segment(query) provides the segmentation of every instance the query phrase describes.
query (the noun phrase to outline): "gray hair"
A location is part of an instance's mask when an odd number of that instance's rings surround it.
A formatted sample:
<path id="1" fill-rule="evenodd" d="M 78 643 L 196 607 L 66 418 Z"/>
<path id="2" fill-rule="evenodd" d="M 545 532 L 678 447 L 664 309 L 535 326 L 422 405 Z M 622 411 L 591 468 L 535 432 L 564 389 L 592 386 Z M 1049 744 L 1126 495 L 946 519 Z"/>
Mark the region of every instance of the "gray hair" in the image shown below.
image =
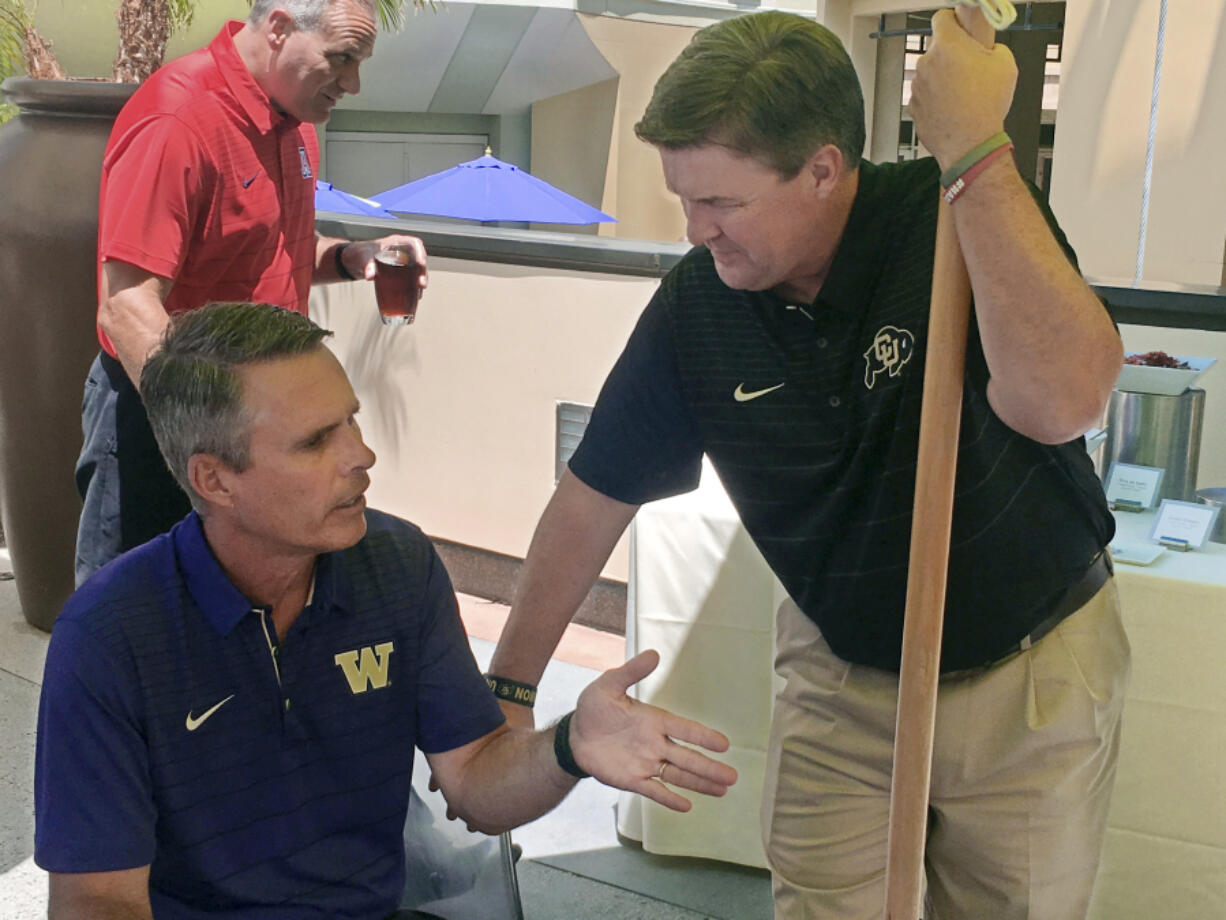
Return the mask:
<path id="1" fill-rule="evenodd" d="M 252 25 L 258 25 L 265 21 L 274 9 L 282 9 L 293 17 L 296 28 L 303 31 L 317 31 L 320 27 L 323 15 L 327 8 L 334 3 L 343 3 L 347 0 L 253 0 L 248 20 Z M 376 0 L 348 0 L 365 5 L 373 12 L 376 10 Z"/>
<path id="2" fill-rule="evenodd" d="M 310 353 L 330 334 L 303 315 L 269 304 L 217 303 L 174 316 L 163 337 L 161 348 L 148 359 L 141 374 L 140 391 L 154 435 L 172 474 L 198 511 L 204 511 L 203 502 L 188 482 L 188 460 L 196 453 L 212 454 L 240 473 L 250 466 L 250 421 L 242 400 L 242 386 L 237 371 L 245 365 Z"/>

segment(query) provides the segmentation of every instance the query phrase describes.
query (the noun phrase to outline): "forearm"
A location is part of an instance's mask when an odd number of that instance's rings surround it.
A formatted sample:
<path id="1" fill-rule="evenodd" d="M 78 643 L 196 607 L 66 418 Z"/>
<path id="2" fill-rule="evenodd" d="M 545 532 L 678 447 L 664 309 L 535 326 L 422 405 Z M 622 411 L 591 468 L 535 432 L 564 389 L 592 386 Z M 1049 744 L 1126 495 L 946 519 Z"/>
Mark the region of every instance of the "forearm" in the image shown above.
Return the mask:
<path id="1" fill-rule="evenodd" d="M 153 915 L 148 892 L 149 866 L 136 869 L 97 873 L 50 873 L 48 877 L 48 920 L 152 920 Z"/>
<path id="2" fill-rule="evenodd" d="M 348 241 L 338 238 L 329 237 L 317 234 L 316 238 L 314 267 L 312 277 L 312 284 L 323 284 L 352 279 L 343 277 L 338 270 L 336 252 L 339 247 L 345 245 Z M 361 271 L 348 270 L 353 277 L 361 277 Z"/>
<path id="3" fill-rule="evenodd" d="M 507 622 L 490 663 L 490 673 L 536 685 L 569 622 L 589 592 L 622 533 L 638 508 L 597 493 L 566 470 L 563 476 L 534 533 Z"/>
<path id="4" fill-rule="evenodd" d="M 488 834 L 497 834 L 529 822 L 551 810 L 565 797 L 579 780 L 559 768 L 554 753 L 554 726 L 541 731 L 509 726 L 491 736 L 468 760 L 453 784 L 444 783 L 443 790 L 450 808 L 472 828 Z M 430 757 L 435 777 L 445 776 L 448 771 L 435 765 L 435 757 Z"/>
<path id="5" fill-rule="evenodd" d="M 170 281 L 126 263 L 109 261 L 104 264 L 103 282 L 98 319 L 99 326 L 111 341 L 119 359 L 134 386 L 139 389 L 141 371 L 148 357 L 160 346 L 162 337 L 169 320 L 164 304 L 172 286 Z"/>
<path id="6" fill-rule="evenodd" d="M 996 413 L 1013 429 L 1043 443 L 1061 443 L 1078 436 L 1098 421 L 1118 375 L 1123 353 L 1119 337 L 1100 301 L 1070 263 L 1010 159 L 1003 157 L 981 174 L 951 206 L 973 290 L 979 331 L 991 378 L 987 395 Z"/>
<path id="7" fill-rule="evenodd" d="M 95 898 L 79 898 L 51 897 L 48 906 L 48 920 L 153 920 L 152 909 L 147 905 L 142 908 L 126 902 Z"/>

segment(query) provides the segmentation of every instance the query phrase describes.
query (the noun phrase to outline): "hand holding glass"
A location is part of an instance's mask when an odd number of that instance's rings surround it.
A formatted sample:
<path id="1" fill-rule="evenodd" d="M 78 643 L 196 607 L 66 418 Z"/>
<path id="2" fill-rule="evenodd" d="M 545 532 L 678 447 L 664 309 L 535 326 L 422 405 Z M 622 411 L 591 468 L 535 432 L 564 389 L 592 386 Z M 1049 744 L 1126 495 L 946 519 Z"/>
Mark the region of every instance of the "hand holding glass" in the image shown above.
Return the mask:
<path id="1" fill-rule="evenodd" d="M 376 273 L 374 278 L 375 294 L 382 321 L 386 325 L 406 325 L 414 322 L 421 290 L 419 283 L 422 268 L 417 263 L 412 252 L 406 249 L 382 249 L 375 255 Z"/>

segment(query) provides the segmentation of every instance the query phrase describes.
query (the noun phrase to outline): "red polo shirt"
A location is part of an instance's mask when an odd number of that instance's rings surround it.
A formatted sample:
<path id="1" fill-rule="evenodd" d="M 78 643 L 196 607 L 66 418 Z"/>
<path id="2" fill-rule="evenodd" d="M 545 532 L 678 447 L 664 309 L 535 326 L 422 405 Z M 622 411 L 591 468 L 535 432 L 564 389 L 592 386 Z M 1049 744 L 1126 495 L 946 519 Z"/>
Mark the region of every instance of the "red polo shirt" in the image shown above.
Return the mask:
<path id="1" fill-rule="evenodd" d="M 314 127 L 278 113 L 238 56 L 232 37 L 244 24 L 232 20 L 207 47 L 176 60 L 157 70 L 130 99 L 118 116 L 104 155 L 100 194 L 98 270 L 107 259 L 118 259 L 174 281 L 165 305 L 170 313 L 193 309 L 212 301 L 263 301 L 305 313 L 315 259 L 314 190 L 319 154 Z M 114 357 L 112 343 L 99 328 L 101 346 Z"/>

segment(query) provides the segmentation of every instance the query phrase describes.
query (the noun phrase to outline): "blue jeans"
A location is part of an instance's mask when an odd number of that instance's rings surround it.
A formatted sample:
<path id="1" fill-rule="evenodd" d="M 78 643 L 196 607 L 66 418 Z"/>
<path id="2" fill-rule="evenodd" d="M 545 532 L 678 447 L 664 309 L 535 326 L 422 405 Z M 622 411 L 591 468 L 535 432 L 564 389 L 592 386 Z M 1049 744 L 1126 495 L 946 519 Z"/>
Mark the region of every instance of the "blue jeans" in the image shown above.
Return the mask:
<path id="1" fill-rule="evenodd" d="M 166 531 L 191 510 L 189 501 L 168 470 L 155 441 L 138 393 L 118 361 L 101 352 L 87 375 L 82 406 L 83 445 L 75 471 L 77 489 L 84 503 L 78 529 L 75 563 L 75 585 L 80 586 L 92 573 L 125 551 L 139 545 Z"/>

